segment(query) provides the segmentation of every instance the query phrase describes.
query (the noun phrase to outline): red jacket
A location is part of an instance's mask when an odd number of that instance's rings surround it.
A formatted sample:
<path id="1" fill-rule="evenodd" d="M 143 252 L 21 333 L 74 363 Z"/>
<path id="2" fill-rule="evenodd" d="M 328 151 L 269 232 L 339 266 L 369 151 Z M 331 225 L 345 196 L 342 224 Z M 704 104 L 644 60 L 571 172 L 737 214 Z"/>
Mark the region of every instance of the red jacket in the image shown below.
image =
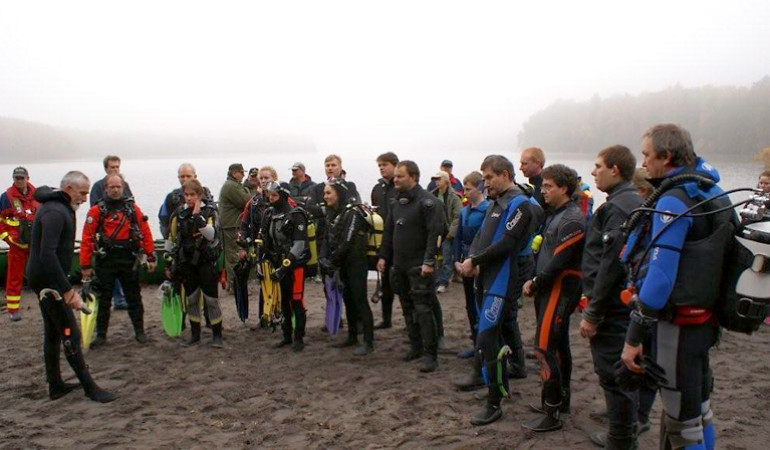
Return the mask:
<path id="1" fill-rule="evenodd" d="M 124 208 L 116 210 L 108 210 L 106 217 L 102 218 L 101 205 L 98 203 L 89 209 L 82 236 L 79 260 L 81 268 L 90 268 L 93 254 L 98 244 L 96 235 L 101 234 L 102 238 L 114 245 L 128 245 L 133 244 L 147 255 L 149 261 L 154 261 L 154 244 L 152 234 L 146 219 L 141 210 L 137 205 L 133 203 L 134 217 L 142 236 L 140 242 L 135 242 L 131 235 L 132 220 L 127 216 Z"/>
<path id="2" fill-rule="evenodd" d="M 34 198 L 35 187 L 31 183 L 27 183 L 27 195 L 23 194 L 19 189 L 12 185 L 0 196 L 0 239 L 6 240 L 10 244 L 12 243 L 18 245 L 19 231 L 22 222 L 27 222 L 31 226 L 36 212 L 40 205 Z M 23 243 L 22 248 L 28 245 Z"/>

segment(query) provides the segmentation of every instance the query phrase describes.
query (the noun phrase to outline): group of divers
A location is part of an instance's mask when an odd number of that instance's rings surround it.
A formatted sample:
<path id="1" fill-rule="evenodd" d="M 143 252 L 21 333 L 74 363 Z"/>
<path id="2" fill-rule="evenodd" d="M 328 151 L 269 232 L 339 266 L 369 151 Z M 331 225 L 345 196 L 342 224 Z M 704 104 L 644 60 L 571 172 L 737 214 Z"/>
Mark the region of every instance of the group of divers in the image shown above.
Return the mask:
<path id="1" fill-rule="evenodd" d="M 342 324 L 340 303 L 344 303 L 347 337 L 335 345 L 353 348 L 357 357 L 374 352 L 374 329 L 390 329 L 394 294 L 399 297 L 410 344 L 403 361 L 420 360 L 419 371 L 435 372 L 445 332 L 439 298 L 454 277 L 463 283 L 472 348 L 457 355 L 472 361 L 467 376 L 452 381 L 459 390 L 487 389 L 481 410 L 470 417 L 474 425 L 487 425 L 502 417 L 501 401 L 509 397 L 509 378 L 526 378 L 525 358 L 538 359 L 542 382 L 541 401 L 531 406 L 539 415 L 521 426 L 540 433 L 562 428 L 562 415 L 570 413 L 572 359 L 569 338 L 570 318 L 576 310 L 582 311 L 580 334 L 589 340 L 595 369 L 606 399 L 610 430 L 591 434 L 591 441 L 605 448 L 636 448 L 639 434 L 650 429 L 650 409 L 659 389 L 663 406 L 661 448 L 714 448 L 715 434 L 709 398 L 714 385 L 707 353 L 719 337 L 721 287 L 728 245 L 738 218 L 720 187 L 718 171 L 695 154 L 689 133 L 678 125 L 662 124 L 650 128 L 642 138 L 642 169 L 630 149 L 618 144 L 599 151 L 592 174 L 596 188 L 608 196 L 593 212 L 593 197 L 574 169 L 561 164 L 545 165 L 545 153 L 535 146 L 521 152 L 519 169 L 529 183 L 516 182 L 513 163 L 503 155 L 489 155 L 461 181 L 454 177 L 452 161 L 445 160 L 423 189 L 419 166 L 388 151 L 376 159 L 381 176 L 371 193 L 371 204 L 364 203 L 354 183 L 346 178 L 338 154 L 325 159 L 326 182 L 313 184 L 302 163 L 293 164 L 291 181 L 280 183 L 275 169 L 269 166 L 245 171 L 241 164 L 231 164 L 217 202 L 197 179 L 193 165 L 183 163 L 178 170 L 180 187 L 168 194 L 158 215 L 165 244 L 166 297 L 180 300 L 177 323 L 183 312 L 190 324 L 184 346 L 199 344 L 204 320 L 212 328 L 212 346 L 222 347 L 222 319 L 218 291 L 220 254 L 224 254 L 228 288 L 239 298 L 249 277 L 260 279 L 259 315 L 262 326 L 280 327 L 281 337 L 275 347 L 303 351 L 306 325 L 305 281 L 314 277 L 322 279 L 327 300 L 325 330 L 336 336 Z M 132 199 L 129 187 L 119 172 L 120 159 L 111 155 L 103 162 L 108 175 L 93 185 L 92 202 L 82 234 L 80 261 L 84 279 L 93 279 L 94 302 L 64 299 L 72 308 L 97 309 L 90 348 L 106 346 L 111 300 L 120 283 L 138 342 L 146 343 L 137 260 L 155 269 L 154 247 L 147 218 Z M 51 398 L 58 398 L 73 389 L 58 374 L 58 341 L 46 331 L 46 364 Z M 532 298 L 537 319 L 533 356 L 525 353 L 517 318 L 524 299 Z M 368 270 L 378 271 L 377 298 L 382 305 L 382 321 L 375 326 L 367 290 Z M 61 337 L 72 367 L 82 372 L 79 332 L 74 340 Z M 90 183 L 69 174 L 61 185 L 71 197 Z M 79 375 L 91 399 L 113 401 L 114 394 L 93 387 Z M 40 188 L 34 196 L 43 206 L 63 191 Z M 36 216 L 28 275 L 34 271 L 35 237 L 44 226 Z M 759 189 L 752 198 L 761 218 L 765 206 Z M 761 175 L 759 188 L 770 190 L 770 172 Z M 749 327 L 753 330 L 767 313 L 766 304 Z"/>

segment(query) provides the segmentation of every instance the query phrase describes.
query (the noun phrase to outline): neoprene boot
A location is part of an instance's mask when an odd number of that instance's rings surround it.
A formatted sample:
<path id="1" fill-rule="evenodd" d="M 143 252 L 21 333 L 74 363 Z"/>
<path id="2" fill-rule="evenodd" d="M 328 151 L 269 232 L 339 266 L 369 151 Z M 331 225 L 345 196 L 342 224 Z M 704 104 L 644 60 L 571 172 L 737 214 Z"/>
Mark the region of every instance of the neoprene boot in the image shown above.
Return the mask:
<path id="1" fill-rule="evenodd" d="M 61 377 L 58 356 L 55 362 L 46 360 L 46 368 L 48 385 L 49 399 L 54 400 L 59 399 L 78 387 L 81 385 L 78 383 L 65 383 Z"/>
<path id="2" fill-rule="evenodd" d="M 571 391 L 568 389 L 562 391 L 562 402 L 560 408 L 560 414 L 570 414 L 570 407 Z M 528 404 L 532 410 L 541 414 L 545 414 L 543 407 L 545 401 L 544 397 L 544 393 L 541 393 L 541 401 L 539 405 L 532 403 Z"/>
<path id="3" fill-rule="evenodd" d="M 526 360 L 523 348 L 513 349 L 512 355 L 509 359 L 508 367 L 509 377 L 516 379 L 524 379 L 527 377 Z"/>
<path id="4" fill-rule="evenodd" d="M 420 368 L 419 367 L 420 372 L 427 373 L 434 372 L 438 367 L 437 357 L 433 355 L 425 354 L 423 357 L 422 362 Z"/>
<path id="5" fill-rule="evenodd" d="M 347 347 L 358 346 L 359 343 L 356 335 L 351 336 L 350 333 L 349 333 L 347 338 L 343 341 L 339 341 L 332 344 L 332 347 L 337 348 L 343 348 Z"/>
<path id="6" fill-rule="evenodd" d="M 610 436 L 608 432 L 604 431 L 589 434 L 589 438 L 596 446 L 612 450 L 634 450 L 638 448 L 638 443 L 635 436 L 631 436 L 622 438 Z"/>
<path id="7" fill-rule="evenodd" d="M 143 344 L 147 343 L 148 339 L 145 333 L 142 319 L 137 320 L 132 320 L 135 333 L 135 339 L 138 343 Z"/>
<path id="8" fill-rule="evenodd" d="M 373 352 L 374 350 L 374 346 L 372 342 L 364 342 L 363 344 L 356 348 L 353 353 L 354 356 L 364 356 L 369 354 Z"/>
<path id="9" fill-rule="evenodd" d="M 135 340 L 141 344 L 145 344 L 148 340 L 144 330 L 143 313 L 144 313 L 143 306 L 140 298 L 136 303 L 132 303 L 128 308 L 128 314 L 132 323 L 135 333 Z"/>
<path id="10" fill-rule="evenodd" d="M 560 414 L 570 414 L 571 389 L 567 387 L 562 389 L 562 403 L 560 409 Z"/>
<path id="11" fill-rule="evenodd" d="M 304 348 L 304 339 L 306 323 L 306 311 L 299 306 L 299 301 L 294 303 L 295 308 L 294 309 L 295 323 L 296 327 L 294 330 L 294 341 L 292 344 L 292 350 L 295 352 L 301 352 Z"/>
<path id="12" fill-rule="evenodd" d="M 102 403 L 107 403 L 116 399 L 116 396 L 110 392 L 99 387 L 91 377 L 84 359 L 82 352 L 79 347 L 72 345 L 70 341 L 63 341 L 65 348 L 65 355 L 70 365 L 73 369 L 83 388 L 86 396 L 95 401 Z"/>
<path id="13" fill-rule="evenodd" d="M 502 410 L 500 405 L 494 405 L 486 401 L 484 407 L 478 412 L 471 417 L 471 424 L 478 426 L 487 425 L 492 423 L 496 421 L 502 417 Z"/>
<path id="14" fill-rule="evenodd" d="M 562 428 L 563 425 L 559 417 L 559 409 L 562 404 L 551 405 L 546 401 L 543 405 L 544 413 L 535 419 L 521 424 L 525 428 L 537 432 L 543 432 L 554 431 Z"/>
<path id="15" fill-rule="evenodd" d="M 465 377 L 455 380 L 453 383 L 456 388 L 462 391 L 471 391 L 484 388 L 485 384 L 481 374 L 481 353 L 476 352 L 471 369 Z"/>
<path id="16" fill-rule="evenodd" d="M 217 348 L 223 348 L 222 335 L 222 326 L 221 322 L 212 326 L 212 331 L 213 335 L 212 340 L 212 347 Z"/>
<path id="17" fill-rule="evenodd" d="M 48 387 L 49 397 L 52 400 L 56 400 L 64 396 L 81 385 L 78 383 L 66 383 L 60 380 L 58 382 L 50 383 Z"/>
<path id="18" fill-rule="evenodd" d="M 403 361 L 408 362 L 422 357 L 424 352 L 420 349 L 416 347 L 412 346 L 410 349 L 402 358 Z"/>
<path id="19" fill-rule="evenodd" d="M 199 322 L 195 322 L 191 321 L 190 324 L 190 329 L 191 333 L 189 338 L 182 343 L 183 346 L 191 346 L 196 344 L 200 341 L 201 331 L 201 325 Z"/>

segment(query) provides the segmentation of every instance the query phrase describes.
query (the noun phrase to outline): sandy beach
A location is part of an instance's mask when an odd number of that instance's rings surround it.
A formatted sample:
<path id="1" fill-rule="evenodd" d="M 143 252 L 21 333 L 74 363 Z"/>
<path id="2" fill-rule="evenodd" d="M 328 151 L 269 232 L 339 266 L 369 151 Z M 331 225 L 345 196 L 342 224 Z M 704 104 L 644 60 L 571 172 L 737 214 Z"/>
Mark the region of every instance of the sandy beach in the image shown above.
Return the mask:
<path id="1" fill-rule="evenodd" d="M 571 340 L 574 360 L 572 414 L 565 416 L 563 430 L 541 435 L 525 432 L 519 424 L 535 416 L 526 405 L 539 398 L 539 380 L 534 362 L 528 361 L 529 377 L 512 383 L 513 397 L 504 403 L 504 418 L 489 427 L 472 427 L 468 418 L 482 405 L 472 394 L 455 391 L 450 380 L 468 371 L 468 361 L 442 353 L 438 372 L 421 375 L 417 362 L 405 363 L 398 360 L 407 347 L 400 307 L 395 305 L 393 329 L 376 332 L 375 353 L 365 358 L 352 357 L 351 350 L 331 348 L 332 338 L 321 331 L 324 301 L 320 283 L 307 283 L 308 324 L 305 351 L 299 354 L 270 348 L 280 334 L 256 328 L 256 296 L 252 296 L 250 324 L 238 321 L 232 296 L 223 297 L 225 349 L 218 350 L 210 347 L 210 331 L 204 329 L 202 346 L 185 348 L 162 332 L 157 287 L 143 288 L 146 327 L 150 342 L 143 346 L 136 344 L 127 314 L 123 311 L 113 312 L 107 346 L 87 352 L 86 359 L 98 384 L 116 392 L 119 400 L 105 406 L 89 401 L 80 389 L 55 402 L 48 400 L 42 357 L 42 325 L 34 294 L 25 290 L 22 302 L 22 322 L 11 323 L 4 313 L 0 322 L 0 386 L 0 448 L 94 448 L 111 446 L 125 448 L 241 448 L 245 447 L 336 448 L 464 448 L 593 449 L 587 434 L 606 426 L 601 414 L 605 408 L 586 342 L 578 334 L 579 313 L 572 317 Z M 757 449 L 770 440 L 770 358 L 766 352 L 770 341 L 770 326 L 751 336 L 724 333 L 720 346 L 712 351 L 716 389 L 712 399 L 719 449 Z M 461 286 L 453 283 L 448 293 L 441 295 L 448 345 L 454 351 L 470 347 Z M 660 405 L 657 401 L 653 413 L 653 431 L 641 435 L 642 449 L 657 448 Z M 519 316 L 524 338 L 531 341 L 535 326 L 533 306 L 526 304 Z M 62 357 L 62 372 L 67 382 L 75 377 Z M 380 316 L 380 304 L 373 305 L 376 322 Z"/>

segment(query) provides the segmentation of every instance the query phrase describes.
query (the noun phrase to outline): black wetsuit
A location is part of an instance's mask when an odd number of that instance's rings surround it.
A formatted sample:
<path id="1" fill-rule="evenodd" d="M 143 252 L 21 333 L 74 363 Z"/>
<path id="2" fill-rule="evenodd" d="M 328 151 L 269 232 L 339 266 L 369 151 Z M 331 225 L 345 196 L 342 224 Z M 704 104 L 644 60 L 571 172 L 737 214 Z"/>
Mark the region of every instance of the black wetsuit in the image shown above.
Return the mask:
<path id="1" fill-rule="evenodd" d="M 538 320 L 536 348 L 541 365 L 541 377 L 543 381 L 542 396 L 544 403 L 553 407 L 560 407 L 564 411 L 569 410 L 572 363 L 569 341 L 569 327 L 570 317 L 577 306 L 582 292 L 580 269 L 585 232 L 585 220 L 577 204 L 570 201 L 551 213 L 546 220 L 543 233 L 543 242 L 537 257 L 536 276 L 533 286 L 539 313 Z"/>
<path id="2" fill-rule="evenodd" d="M 366 254 L 368 241 L 367 230 L 368 225 L 358 207 L 353 204 L 339 208 L 329 208 L 327 212 L 326 227 L 326 244 L 319 259 L 319 264 L 323 272 L 339 270 L 341 280 L 344 286 L 343 295 L 348 323 L 348 342 L 357 341 L 358 323 L 362 325 L 365 342 L 371 344 L 373 340 L 373 318 L 371 309 L 368 303 L 367 292 L 367 277 L 368 271 Z"/>
<path id="3" fill-rule="evenodd" d="M 371 198 L 371 205 L 378 207 L 378 212 L 383 219 L 383 224 L 387 219 L 394 199 L 397 193 L 392 178 L 389 182 L 382 177 L 372 189 Z M 394 295 L 389 276 L 383 276 L 381 284 L 382 326 L 386 328 L 391 326 L 392 318 L 392 311 Z M 387 266 L 385 273 L 390 273 L 391 266 Z"/>
<path id="4" fill-rule="evenodd" d="M 325 236 L 325 229 L 326 205 L 322 194 L 327 183 L 321 182 L 315 185 L 311 190 L 306 203 L 303 207 L 311 216 L 316 223 L 316 236 Z M 348 197 L 348 202 L 353 203 L 360 203 L 360 196 L 354 183 L 345 179 L 342 183 L 347 187 Z M 319 243 L 323 247 L 324 243 L 322 239 Z M 319 248 L 319 255 L 322 248 Z"/>
<path id="5" fill-rule="evenodd" d="M 283 342 L 288 343 L 294 341 L 296 345 L 304 345 L 306 318 L 306 309 L 304 301 L 304 289 L 305 265 L 310 256 L 307 232 L 307 222 L 306 213 L 299 207 L 293 208 L 288 204 L 287 196 L 281 193 L 281 198 L 276 204 L 272 204 L 264 213 L 260 233 L 264 241 L 264 252 L 262 256 L 269 259 L 277 270 L 273 275 L 263 274 L 279 280 L 281 291 L 281 307 L 284 318 L 282 324 Z M 292 324 L 292 314 L 294 316 L 296 328 Z M 288 266 L 284 266 L 284 261 L 288 261 Z"/>
<path id="6" fill-rule="evenodd" d="M 248 252 L 253 248 L 256 248 L 256 241 L 262 237 L 259 235 L 264 212 L 270 206 L 268 201 L 263 195 L 257 194 L 252 197 L 247 204 L 240 222 L 237 240 L 237 244 Z M 261 289 L 257 291 L 259 317 L 262 317 L 264 308 Z"/>
<path id="7" fill-rule="evenodd" d="M 418 185 L 410 190 L 398 193 L 385 222 L 383 241 L 380 256 L 386 261 L 386 265 L 392 265 L 391 274 L 391 282 L 395 293 L 399 296 L 409 335 L 412 351 L 422 352 L 433 358 L 437 358 L 437 326 L 434 314 L 435 305 L 437 301 L 435 289 L 436 272 L 426 276 L 421 276 L 421 265 L 435 266 L 438 238 L 445 230 L 446 226 L 442 208 L 437 199 Z"/>
<path id="8" fill-rule="evenodd" d="M 633 448 L 634 432 L 639 411 L 638 422 L 648 422 L 651 395 L 653 399 L 656 392 L 645 389 L 640 396 L 645 398 L 644 409 L 637 406 L 636 392 L 621 389 L 616 380 L 614 366 L 620 359 L 629 322 L 630 305 L 624 305 L 620 298 L 621 291 L 625 288 L 627 274 L 623 265 L 618 262 L 625 240 L 620 229 L 633 210 L 641 205 L 642 200 L 636 188 L 629 182 L 621 182 L 607 191 L 607 201 L 597 209 L 587 230 L 582 263 L 583 283 L 583 294 L 590 300 L 582 314 L 584 320 L 596 325 L 596 334 L 590 341 L 594 367 L 605 395 L 609 418 L 608 448 Z"/>
<path id="9" fill-rule="evenodd" d="M 544 208 L 546 207 L 545 201 L 541 189 L 543 179 L 541 175 L 535 175 L 535 176 L 528 178 L 529 183 L 533 188 L 533 195 L 540 205 Z"/>
<path id="10" fill-rule="evenodd" d="M 67 276 L 72 266 L 76 228 L 75 223 L 75 213 L 70 205 L 70 197 L 62 191 L 54 191 L 44 186 L 36 189 L 35 198 L 41 205 L 35 217 L 32 227 L 30 247 L 30 257 L 26 273 L 29 285 L 38 296 L 44 288 L 50 288 L 61 294 L 72 289 Z M 60 347 L 63 343 L 66 358 L 88 395 L 93 399 L 98 388 L 89 374 L 81 349 L 80 327 L 72 310 L 62 302 L 47 296 L 39 301 L 44 327 L 44 345 L 43 349 L 47 380 L 50 386 L 63 386 L 60 369 L 59 358 Z"/>

